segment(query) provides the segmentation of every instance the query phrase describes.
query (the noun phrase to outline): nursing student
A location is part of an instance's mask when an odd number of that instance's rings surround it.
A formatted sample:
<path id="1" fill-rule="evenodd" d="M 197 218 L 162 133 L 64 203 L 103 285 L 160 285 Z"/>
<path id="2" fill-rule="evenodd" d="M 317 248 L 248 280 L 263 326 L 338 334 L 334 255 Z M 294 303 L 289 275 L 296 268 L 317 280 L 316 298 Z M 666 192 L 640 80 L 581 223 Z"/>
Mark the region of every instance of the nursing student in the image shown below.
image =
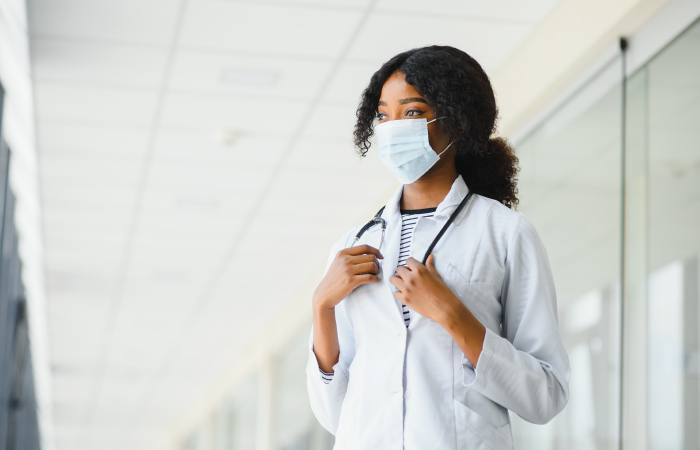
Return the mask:
<path id="1" fill-rule="evenodd" d="M 424 450 L 429 449 L 504 450 L 513 448 L 509 411 L 532 423 L 545 424 L 561 412 L 568 400 L 569 360 L 559 331 L 555 287 L 546 251 L 531 221 L 514 210 L 518 203 L 516 180 L 518 159 L 505 140 L 493 137 L 498 112 L 491 83 L 478 62 L 457 48 L 433 46 L 403 52 L 389 60 L 373 75 L 358 107 L 353 141 L 362 156 L 374 150 L 402 184 L 374 219 L 351 229 L 332 247 L 326 273 L 313 295 L 313 328 L 306 376 L 311 406 L 319 422 L 336 436 L 335 450 Z M 376 137 L 376 149 L 369 144 Z"/>

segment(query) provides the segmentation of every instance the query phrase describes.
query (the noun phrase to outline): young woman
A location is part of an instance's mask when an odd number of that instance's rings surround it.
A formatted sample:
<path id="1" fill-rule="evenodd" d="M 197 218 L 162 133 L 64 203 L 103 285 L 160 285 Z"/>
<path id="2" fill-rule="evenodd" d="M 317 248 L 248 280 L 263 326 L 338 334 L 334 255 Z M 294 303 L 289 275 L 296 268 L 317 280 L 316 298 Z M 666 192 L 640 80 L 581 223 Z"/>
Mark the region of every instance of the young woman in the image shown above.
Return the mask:
<path id="1" fill-rule="evenodd" d="M 332 247 L 326 274 L 313 296 L 313 325 L 307 374 L 311 406 L 320 423 L 336 436 L 336 449 L 368 450 L 483 449 L 513 449 L 508 410 L 535 424 L 547 423 L 563 409 L 568 399 L 569 363 L 558 328 L 555 288 L 545 249 L 530 221 L 511 209 L 517 205 L 516 189 L 517 159 L 504 139 L 492 138 L 498 111 L 490 81 L 478 63 L 467 54 L 455 48 L 434 46 L 404 52 L 389 60 L 374 74 L 358 108 L 354 137 L 361 156 L 370 149 L 370 138 L 376 134 L 378 155 L 403 184 L 373 222 L 353 228 Z"/>

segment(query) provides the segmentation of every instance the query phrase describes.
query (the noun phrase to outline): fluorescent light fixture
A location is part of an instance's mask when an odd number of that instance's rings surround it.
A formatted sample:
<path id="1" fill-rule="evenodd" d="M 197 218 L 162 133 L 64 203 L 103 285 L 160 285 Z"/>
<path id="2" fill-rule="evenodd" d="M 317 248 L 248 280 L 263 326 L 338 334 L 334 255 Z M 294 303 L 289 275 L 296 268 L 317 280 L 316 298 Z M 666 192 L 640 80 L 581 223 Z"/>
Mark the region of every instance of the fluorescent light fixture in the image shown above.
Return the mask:
<path id="1" fill-rule="evenodd" d="M 280 73 L 276 71 L 264 69 L 256 69 L 236 67 L 228 67 L 223 70 L 220 81 L 224 84 L 244 86 L 270 87 L 277 83 L 280 77 Z"/>

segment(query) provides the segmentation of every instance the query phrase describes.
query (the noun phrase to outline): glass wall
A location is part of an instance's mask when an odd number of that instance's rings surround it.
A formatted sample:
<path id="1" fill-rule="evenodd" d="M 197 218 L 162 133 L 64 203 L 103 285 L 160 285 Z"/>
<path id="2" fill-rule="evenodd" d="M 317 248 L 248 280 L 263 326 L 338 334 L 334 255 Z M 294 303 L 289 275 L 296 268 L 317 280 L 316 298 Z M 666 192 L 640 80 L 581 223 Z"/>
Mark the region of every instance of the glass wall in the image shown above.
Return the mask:
<path id="1" fill-rule="evenodd" d="M 700 23 L 696 23 L 630 78 L 630 115 L 634 120 L 627 129 L 642 170 L 640 190 L 646 194 L 646 207 L 640 209 L 637 219 L 645 224 L 645 235 L 638 245 L 645 246 L 646 262 L 647 341 L 648 447 L 654 450 L 700 449 L 700 323 L 698 258 L 700 254 Z"/>
<path id="2" fill-rule="evenodd" d="M 516 145 L 522 168 L 520 183 L 521 211 L 533 221 L 547 246 L 558 292 L 560 325 L 571 360 L 570 402 L 562 414 L 546 426 L 533 426 L 512 415 L 517 449 L 582 449 L 639 448 L 675 450 L 700 448 L 700 272 L 700 23 L 694 24 L 623 83 L 621 58 L 610 64 Z M 621 445 L 619 430 L 622 422 L 625 434 Z M 624 314 L 620 305 L 624 294 Z M 626 97 L 623 110 L 623 85 Z"/>
<path id="3" fill-rule="evenodd" d="M 306 368 L 310 328 L 305 327 L 268 361 L 266 365 L 235 389 L 233 394 L 222 403 L 211 416 L 182 443 L 181 450 L 329 450 L 333 447 L 334 437 L 319 425 L 311 410 L 306 385 Z"/>
<path id="4" fill-rule="evenodd" d="M 515 449 L 617 449 L 619 423 L 620 375 L 620 311 L 621 151 L 621 59 L 616 59 L 607 66 L 516 146 L 521 165 L 519 188 L 521 202 L 519 210 L 532 221 L 546 246 L 556 283 L 561 331 L 569 352 L 572 374 L 570 384 L 570 402 L 563 412 L 546 426 L 532 426 L 512 414 Z"/>
<path id="5" fill-rule="evenodd" d="M 30 450 L 39 449 L 40 445 L 30 347 L 24 290 L 21 279 L 21 266 L 18 250 L 18 237 L 14 219 L 15 198 L 8 184 L 10 150 L 0 138 L 0 448 L 11 450 L 25 449 Z"/>
<path id="6" fill-rule="evenodd" d="M 4 90 L 0 83 L 0 448 L 8 450 L 35 450 L 40 448 L 40 441 L 34 387 L 34 382 L 24 289 L 21 279 L 21 264 L 18 252 L 18 236 L 14 218 L 15 208 L 15 197 L 9 185 L 10 150 L 2 138 L 2 125 Z"/>

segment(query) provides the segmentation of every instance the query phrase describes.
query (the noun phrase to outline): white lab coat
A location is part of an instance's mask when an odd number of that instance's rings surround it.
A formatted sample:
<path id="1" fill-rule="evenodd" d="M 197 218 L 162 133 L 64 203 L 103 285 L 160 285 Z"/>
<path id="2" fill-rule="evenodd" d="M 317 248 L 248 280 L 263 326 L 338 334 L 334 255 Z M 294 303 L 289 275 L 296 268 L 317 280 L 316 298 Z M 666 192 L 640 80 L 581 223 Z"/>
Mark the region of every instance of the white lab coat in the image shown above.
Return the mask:
<path id="1" fill-rule="evenodd" d="M 359 286 L 335 308 L 340 350 L 332 381 L 326 385 L 321 378 L 311 339 L 307 373 L 307 382 L 311 406 L 319 422 L 336 437 L 335 450 L 418 450 L 435 449 L 504 450 L 513 448 L 508 409 L 531 423 L 547 423 L 565 407 L 568 398 L 569 362 L 558 327 L 555 287 L 545 248 L 531 223 L 522 215 L 490 199 L 475 194 L 433 250 L 437 271 L 450 288 L 486 328 L 483 349 L 475 369 L 444 327 L 412 310 L 409 329 L 405 327 L 400 306 L 393 296 L 395 289 L 388 281 L 396 269 L 399 250 L 401 219 L 399 204 L 402 192 L 400 188 L 386 205 L 383 215 L 387 222 L 386 237 L 381 249 L 381 282 Z M 420 262 L 431 242 L 469 190 L 460 175 L 432 218 L 420 218 L 415 226 L 410 255 Z M 335 244 L 330 254 L 329 265 L 340 250 L 350 245 L 361 225 L 352 229 Z M 381 232 L 378 225 L 366 232 L 358 243 L 378 246 Z"/>

